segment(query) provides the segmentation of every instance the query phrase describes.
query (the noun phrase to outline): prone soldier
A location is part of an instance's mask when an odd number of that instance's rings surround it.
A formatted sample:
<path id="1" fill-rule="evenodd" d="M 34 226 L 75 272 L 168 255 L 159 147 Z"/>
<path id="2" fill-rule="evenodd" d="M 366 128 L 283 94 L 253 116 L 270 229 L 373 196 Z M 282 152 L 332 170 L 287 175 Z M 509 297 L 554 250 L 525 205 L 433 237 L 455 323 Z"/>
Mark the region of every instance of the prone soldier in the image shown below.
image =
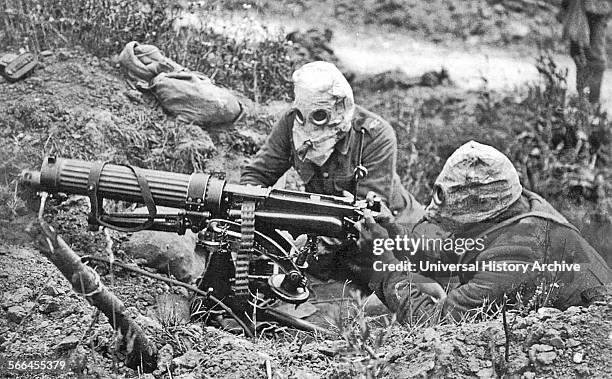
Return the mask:
<path id="1" fill-rule="evenodd" d="M 459 285 L 448 292 L 430 278 L 431 273 L 415 270 L 375 272 L 370 281 L 370 286 L 387 307 L 405 321 L 435 319 L 439 315 L 454 320 L 460 320 L 464 315 L 472 313 L 488 301 L 501 305 L 506 295 L 511 301 L 520 293 L 525 300 L 533 297 L 539 285 L 548 283 L 548 299 L 551 305 L 562 309 L 575 305 L 586 305 L 596 300 L 604 300 L 607 293 L 606 285 L 612 282 L 612 271 L 598 253 L 562 215 L 540 196 L 522 188 L 517 171 L 507 157 L 493 147 L 470 141 L 458 149 L 450 156 L 436 180 L 432 199 L 425 213 L 425 219 L 452 233 L 452 239 L 480 239 L 481 248 L 457 254 L 446 251 L 441 252 L 442 261 L 455 263 L 475 270 L 458 270 Z M 369 214 L 361 224 L 360 248 L 371 253 L 375 240 L 401 234 L 410 234 L 388 214 L 379 216 L 377 224 Z M 394 253 L 387 249 L 378 257 L 383 263 L 396 266 L 400 261 Z M 491 269 L 491 267 L 519 267 L 520 264 L 529 269 L 516 271 Z M 558 270 L 541 271 L 535 267 L 571 267 L 571 270 Z"/>

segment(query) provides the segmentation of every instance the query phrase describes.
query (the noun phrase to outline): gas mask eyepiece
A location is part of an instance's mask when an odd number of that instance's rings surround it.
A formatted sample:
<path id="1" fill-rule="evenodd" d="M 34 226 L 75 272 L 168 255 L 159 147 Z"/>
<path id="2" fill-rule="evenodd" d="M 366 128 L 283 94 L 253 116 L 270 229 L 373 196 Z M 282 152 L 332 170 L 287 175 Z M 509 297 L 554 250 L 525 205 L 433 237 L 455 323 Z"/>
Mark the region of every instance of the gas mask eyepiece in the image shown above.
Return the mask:
<path id="1" fill-rule="evenodd" d="M 295 116 L 295 120 L 298 124 L 303 125 L 304 125 L 305 119 L 304 121 L 304 117 L 301 112 L 297 109 L 294 110 Z"/>
<path id="2" fill-rule="evenodd" d="M 445 200 L 445 195 L 444 191 L 440 185 L 435 185 L 433 190 L 432 199 L 435 205 L 440 206 L 444 204 Z"/>
<path id="3" fill-rule="evenodd" d="M 322 109 L 318 109 L 313 111 L 310 115 L 310 119 L 313 124 L 317 126 L 325 126 L 330 120 L 331 116 L 329 111 Z"/>

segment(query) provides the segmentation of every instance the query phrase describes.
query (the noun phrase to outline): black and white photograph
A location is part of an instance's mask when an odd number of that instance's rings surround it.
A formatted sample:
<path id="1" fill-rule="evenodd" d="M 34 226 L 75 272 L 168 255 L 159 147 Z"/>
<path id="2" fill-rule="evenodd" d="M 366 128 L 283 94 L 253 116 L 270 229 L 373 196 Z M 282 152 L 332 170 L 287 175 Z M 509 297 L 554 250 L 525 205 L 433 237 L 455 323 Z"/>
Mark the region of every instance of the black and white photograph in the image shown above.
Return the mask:
<path id="1" fill-rule="evenodd" d="M 200 379 L 217 378 L 306 379 L 442 378 L 513 379 L 612 378 L 612 70 L 608 68 L 612 53 L 612 0 L 0 0 L 0 378 Z"/>

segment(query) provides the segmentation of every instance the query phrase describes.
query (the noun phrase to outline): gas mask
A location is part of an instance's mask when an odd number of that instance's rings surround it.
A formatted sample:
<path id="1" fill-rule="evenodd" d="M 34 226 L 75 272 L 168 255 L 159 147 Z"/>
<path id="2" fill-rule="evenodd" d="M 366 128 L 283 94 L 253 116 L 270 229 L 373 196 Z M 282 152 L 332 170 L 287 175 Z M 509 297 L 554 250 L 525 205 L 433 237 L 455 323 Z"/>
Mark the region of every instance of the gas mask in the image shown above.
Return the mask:
<path id="1" fill-rule="evenodd" d="M 459 148 L 449 157 L 435 183 L 431 202 L 426 209 L 425 218 L 439 225 L 444 229 L 450 232 L 460 232 L 465 226 L 490 220 L 504 212 L 521 196 L 522 190 L 518 174 L 510 160 L 502 153 L 490 146 L 471 141 Z"/>
<path id="2" fill-rule="evenodd" d="M 309 161 L 321 167 L 329 158 L 333 152 L 336 144 L 347 135 L 350 130 L 355 107 L 351 88 L 345 78 L 334 65 L 326 62 L 312 62 L 297 70 L 293 75 L 295 98 L 293 105 L 294 118 L 293 131 L 293 141 L 298 159 Z"/>

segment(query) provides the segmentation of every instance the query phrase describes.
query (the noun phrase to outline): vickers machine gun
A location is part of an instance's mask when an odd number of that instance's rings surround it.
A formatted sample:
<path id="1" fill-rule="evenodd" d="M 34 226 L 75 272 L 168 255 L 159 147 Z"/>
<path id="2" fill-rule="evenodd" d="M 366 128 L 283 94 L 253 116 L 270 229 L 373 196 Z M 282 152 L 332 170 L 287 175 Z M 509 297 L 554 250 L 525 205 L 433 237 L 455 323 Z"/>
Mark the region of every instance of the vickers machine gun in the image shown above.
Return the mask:
<path id="1" fill-rule="evenodd" d="M 317 251 L 316 237 L 323 236 L 355 240 L 359 234 L 354 225 L 362 218 L 364 208 L 380 211 L 380 200 L 376 198 L 359 201 L 350 201 L 345 198 L 308 193 L 227 183 L 222 174 L 194 173 L 190 175 L 138 168 L 130 166 L 48 157 L 44 162 L 40 171 L 27 171 L 22 174 L 22 180 L 40 192 L 88 195 L 92 207 L 88 222 L 93 231 L 102 226 L 126 232 L 153 230 L 183 234 L 189 229 L 198 234 L 198 248 L 206 255 L 206 269 L 197 282 L 199 289 L 210 295 L 197 297 L 192 304 L 192 314 L 214 314 L 218 308 L 211 299 L 219 299 L 242 318 L 254 308 L 268 311 L 267 315 L 303 329 L 309 329 L 306 325 L 281 313 L 270 311 L 269 304 L 279 300 L 296 305 L 305 302 L 310 296 L 304 271 L 308 261 Z M 103 209 L 103 198 L 145 204 L 149 214 L 108 213 Z M 290 238 L 279 231 L 286 231 L 295 236 L 303 234 L 309 235 L 305 248 L 297 249 Z M 157 205 L 180 209 L 177 214 L 157 214 Z"/>

